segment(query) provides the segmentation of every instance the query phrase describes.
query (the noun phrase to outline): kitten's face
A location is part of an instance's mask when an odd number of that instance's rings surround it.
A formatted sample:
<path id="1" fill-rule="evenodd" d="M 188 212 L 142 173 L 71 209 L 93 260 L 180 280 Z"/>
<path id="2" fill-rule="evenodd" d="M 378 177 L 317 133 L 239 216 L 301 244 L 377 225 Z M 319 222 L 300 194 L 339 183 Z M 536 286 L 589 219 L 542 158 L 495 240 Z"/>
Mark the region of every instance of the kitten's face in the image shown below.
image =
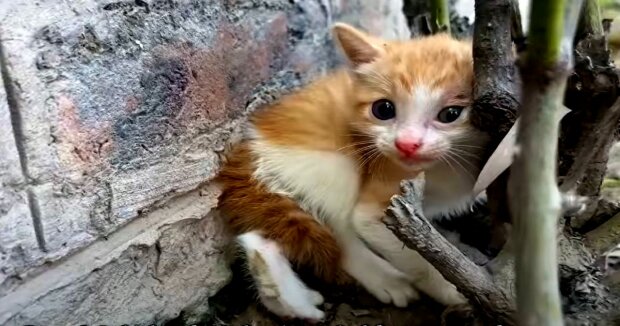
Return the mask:
<path id="1" fill-rule="evenodd" d="M 473 149 L 468 147 L 468 138 L 475 137 L 480 133 L 469 123 L 473 78 L 473 64 L 471 45 L 440 35 L 402 42 L 391 42 L 374 39 L 354 30 L 347 30 L 343 33 L 353 32 L 343 37 L 336 27 L 336 33 L 345 52 L 353 64 L 356 92 L 356 121 L 352 124 L 356 132 L 364 134 L 382 154 L 403 167 L 413 170 L 426 169 L 440 160 L 449 165 L 459 164 L 454 162 L 457 157 L 464 158 Z"/>

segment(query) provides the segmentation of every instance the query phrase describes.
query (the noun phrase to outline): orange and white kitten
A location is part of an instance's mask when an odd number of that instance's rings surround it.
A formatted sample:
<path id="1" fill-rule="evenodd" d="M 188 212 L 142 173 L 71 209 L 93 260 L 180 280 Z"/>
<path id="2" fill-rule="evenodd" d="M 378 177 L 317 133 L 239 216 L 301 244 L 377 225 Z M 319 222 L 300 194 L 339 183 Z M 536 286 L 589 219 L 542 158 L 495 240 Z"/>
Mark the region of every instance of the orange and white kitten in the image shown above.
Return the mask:
<path id="1" fill-rule="evenodd" d="M 281 316 L 322 319 L 325 314 L 316 307 L 324 301 L 320 294 L 308 288 L 293 271 L 293 267 L 309 268 L 324 281 L 339 283 L 353 278 L 383 302 L 405 307 L 421 290 L 441 303 L 449 305 L 467 302 L 462 295 L 416 252 L 405 247 L 380 221 L 391 196 L 398 193 L 401 180 L 414 177 L 421 171 L 426 172 L 425 213 L 431 218 L 469 207 L 473 200 L 471 191 L 480 167 L 479 156 L 487 137 L 470 125 L 469 118 L 473 81 L 473 63 L 470 44 L 441 35 L 403 41 L 377 39 L 346 24 L 336 24 L 333 31 L 350 66 L 335 72 L 257 112 L 250 118 L 248 138 L 233 149 L 217 180 L 222 188 L 218 209 L 244 249 L 261 300 L 270 310 Z"/>

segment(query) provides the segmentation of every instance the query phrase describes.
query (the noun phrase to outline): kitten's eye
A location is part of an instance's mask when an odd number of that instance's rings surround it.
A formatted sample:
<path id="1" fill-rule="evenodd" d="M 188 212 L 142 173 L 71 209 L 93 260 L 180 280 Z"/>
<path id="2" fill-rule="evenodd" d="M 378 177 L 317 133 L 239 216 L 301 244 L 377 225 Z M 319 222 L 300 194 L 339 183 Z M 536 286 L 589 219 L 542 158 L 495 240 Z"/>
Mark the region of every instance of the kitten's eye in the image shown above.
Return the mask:
<path id="1" fill-rule="evenodd" d="M 453 122 L 458 119 L 462 112 L 464 108 L 465 107 L 455 106 L 451 106 L 445 108 L 440 111 L 437 117 L 437 120 L 443 123 L 449 123 Z"/>
<path id="2" fill-rule="evenodd" d="M 385 99 L 380 100 L 376 101 L 372 104 L 372 113 L 377 119 L 382 120 L 388 120 L 394 118 L 396 115 L 395 105 L 390 101 Z"/>

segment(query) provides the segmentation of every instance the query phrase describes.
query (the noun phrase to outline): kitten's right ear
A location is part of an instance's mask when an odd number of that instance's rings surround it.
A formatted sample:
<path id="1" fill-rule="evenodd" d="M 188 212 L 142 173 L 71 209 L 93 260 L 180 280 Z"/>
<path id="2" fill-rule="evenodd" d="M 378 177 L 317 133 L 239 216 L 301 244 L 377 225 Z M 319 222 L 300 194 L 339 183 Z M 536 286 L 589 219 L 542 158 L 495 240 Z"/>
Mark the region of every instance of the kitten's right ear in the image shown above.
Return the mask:
<path id="1" fill-rule="evenodd" d="M 335 38 L 338 42 L 342 50 L 353 66 L 356 67 L 363 64 L 372 62 L 384 53 L 384 50 L 381 43 L 378 39 L 372 37 L 348 24 L 342 23 L 336 23 L 332 28 L 332 32 Z"/>

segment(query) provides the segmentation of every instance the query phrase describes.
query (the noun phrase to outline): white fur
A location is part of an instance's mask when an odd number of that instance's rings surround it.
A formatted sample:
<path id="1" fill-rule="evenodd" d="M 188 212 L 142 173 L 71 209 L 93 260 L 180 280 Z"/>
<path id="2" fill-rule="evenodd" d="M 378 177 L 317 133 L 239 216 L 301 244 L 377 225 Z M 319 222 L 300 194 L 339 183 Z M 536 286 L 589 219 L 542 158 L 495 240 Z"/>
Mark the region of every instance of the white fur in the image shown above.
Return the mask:
<path id="1" fill-rule="evenodd" d="M 343 154 L 325 151 L 298 149 L 273 145 L 261 140 L 254 140 L 251 149 L 257 157 L 254 177 L 267 186 L 271 192 L 284 194 L 297 200 L 304 209 L 324 222 L 336 227 L 349 216 L 357 197 L 359 186 L 359 178 L 355 161 Z"/>
<path id="2" fill-rule="evenodd" d="M 428 122 L 434 120 L 436 115 L 440 109 L 442 91 L 438 90 L 432 90 L 425 86 L 421 85 L 416 87 L 412 90 L 411 94 L 406 100 L 395 103 L 396 107 L 396 116 L 393 120 L 383 121 L 379 121 L 369 130 L 374 136 L 376 140 L 378 148 L 386 155 L 392 158 L 395 162 L 400 164 L 399 155 L 398 151 L 394 145 L 397 138 L 411 138 L 411 140 L 423 143 L 423 145 L 420 149 L 420 153 L 424 153 L 427 149 L 431 149 L 438 146 L 437 143 L 442 141 L 441 137 Z"/>
<path id="3" fill-rule="evenodd" d="M 383 214 L 383 208 L 376 203 L 361 203 L 356 206 L 352 218 L 356 230 L 360 235 L 373 249 L 381 254 L 394 266 L 405 274 L 410 282 L 413 282 L 415 286 L 439 302 L 446 305 L 453 305 L 467 302 L 465 299 L 456 289 L 456 287 L 444 279 L 440 273 L 417 252 L 408 248 L 389 230 L 385 226 L 379 219 Z"/>
<path id="4" fill-rule="evenodd" d="M 285 193 L 297 200 L 304 209 L 330 226 L 335 232 L 344 252 L 343 269 L 358 281 L 371 293 L 384 302 L 392 302 L 396 305 L 403 306 L 415 295 L 413 289 L 407 282 L 404 275 L 374 253 L 360 239 L 351 224 L 350 215 L 357 200 L 359 188 L 359 178 L 355 161 L 343 154 L 324 151 L 297 149 L 276 146 L 260 140 L 260 136 L 256 135 L 252 145 L 252 150 L 257 156 L 255 177 L 267 186 L 271 192 Z"/>
<path id="5" fill-rule="evenodd" d="M 417 299 L 419 296 L 410 283 L 406 275 L 399 271 L 386 261 L 372 252 L 356 235 L 346 234 L 342 240 L 344 251 L 344 260 L 343 265 L 344 269 L 372 294 L 383 303 L 392 303 L 398 307 L 406 307 L 409 302 L 413 299 Z"/>
<path id="6" fill-rule="evenodd" d="M 310 319 L 315 320 L 322 320 L 325 316 L 324 312 L 315 307 L 323 303 L 323 297 L 317 292 L 310 289 L 300 280 L 298 276 L 291 268 L 288 260 L 284 256 L 275 242 L 266 239 L 256 232 L 248 232 L 237 237 L 238 241 L 244 249 L 250 260 L 252 255 L 256 254 L 260 255 L 267 266 L 267 275 L 258 276 L 254 275 L 255 278 L 266 278 L 273 281 L 278 290 L 276 290 L 261 286 L 261 282 L 255 282 L 261 300 L 265 306 L 273 312 L 283 317 L 293 317 Z"/>

